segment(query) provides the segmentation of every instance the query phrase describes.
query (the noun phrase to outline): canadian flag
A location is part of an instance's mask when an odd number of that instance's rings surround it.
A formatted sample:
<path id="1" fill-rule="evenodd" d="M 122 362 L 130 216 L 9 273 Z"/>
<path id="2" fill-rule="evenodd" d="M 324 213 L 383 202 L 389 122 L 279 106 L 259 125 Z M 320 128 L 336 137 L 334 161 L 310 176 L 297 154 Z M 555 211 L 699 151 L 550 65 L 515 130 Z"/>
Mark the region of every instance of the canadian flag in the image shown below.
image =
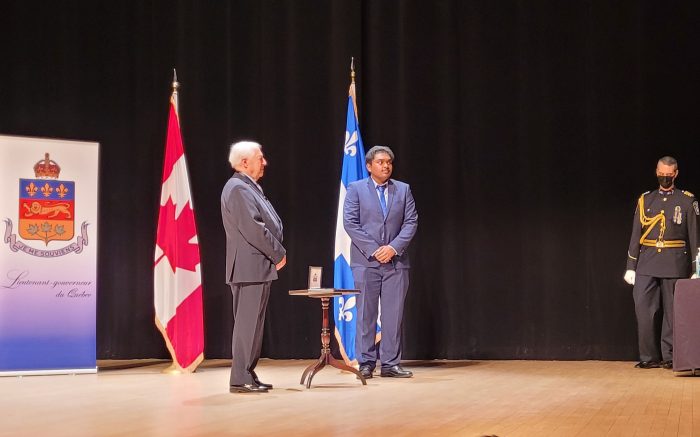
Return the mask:
<path id="1" fill-rule="evenodd" d="M 155 253 L 154 276 L 154 288 L 155 322 L 164 337 L 168 349 L 173 359 L 173 365 L 167 370 L 175 372 L 193 372 L 203 359 L 204 342 L 202 292 L 200 264 L 200 255 L 186 162 L 179 123 L 177 93 L 178 84 L 176 78 L 173 83 L 173 91 L 170 101 L 169 117 L 164 161 L 159 215 Z"/>

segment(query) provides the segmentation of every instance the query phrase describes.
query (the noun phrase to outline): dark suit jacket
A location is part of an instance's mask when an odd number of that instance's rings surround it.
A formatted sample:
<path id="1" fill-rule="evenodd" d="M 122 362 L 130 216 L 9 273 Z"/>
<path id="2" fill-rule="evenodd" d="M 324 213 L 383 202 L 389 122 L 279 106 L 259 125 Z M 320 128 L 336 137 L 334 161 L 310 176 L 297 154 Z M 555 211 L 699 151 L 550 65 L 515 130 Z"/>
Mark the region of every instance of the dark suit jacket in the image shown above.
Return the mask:
<path id="1" fill-rule="evenodd" d="M 226 233 L 226 283 L 264 282 L 277 279 L 276 264 L 282 260 L 286 253 L 282 245 L 283 235 L 282 222 L 271 204 L 252 180 L 242 173 L 234 173 L 223 189 L 221 197 L 221 210 L 223 223 Z"/>
<path id="2" fill-rule="evenodd" d="M 388 180 L 388 189 L 387 218 L 383 216 L 378 194 L 373 181 L 370 177 L 351 183 L 348 187 L 344 204 L 343 215 L 344 228 L 352 240 L 351 253 L 351 267 L 377 267 L 380 263 L 371 255 L 381 246 L 389 244 L 398 252 L 392 261 L 396 268 L 409 268 L 410 264 L 407 249 L 417 230 L 418 215 L 410 188 L 408 184 L 392 179 Z"/>

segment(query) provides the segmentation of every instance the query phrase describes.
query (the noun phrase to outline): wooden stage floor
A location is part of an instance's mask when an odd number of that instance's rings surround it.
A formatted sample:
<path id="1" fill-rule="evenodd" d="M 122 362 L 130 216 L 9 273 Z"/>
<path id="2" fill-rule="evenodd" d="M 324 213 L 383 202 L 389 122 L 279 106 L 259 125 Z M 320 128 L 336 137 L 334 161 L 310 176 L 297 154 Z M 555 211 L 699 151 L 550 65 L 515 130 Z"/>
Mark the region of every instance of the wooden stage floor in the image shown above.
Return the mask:
<path id="1" fill-rule="evenodd" d="M 228 394 L 229 361 L 209 360 L 195 374 L 171 375 L 160 373 L 167 365 L 161 361 L 104 361 L 98 374 L 18 377 L 0 377 L 0 436 L 260 436 L 304 436 L 308 435 L 367 436 L 476 436 L 700 436 L 700 378 L 674 375 L 672 371 L 660 369 L 634 370 L 632 362 L 474 361 L 416 361 L 403 364 L 416 375 L 411 379 L 372 378 L 364 388 L 351 374 L 327 368 L 316 375 L 309 391 L 299 384 L 301 372 L 312 360 L 261 360 L 257 370 L 262 380 L 275 385 L 274 391 L 264 394 Z"/>

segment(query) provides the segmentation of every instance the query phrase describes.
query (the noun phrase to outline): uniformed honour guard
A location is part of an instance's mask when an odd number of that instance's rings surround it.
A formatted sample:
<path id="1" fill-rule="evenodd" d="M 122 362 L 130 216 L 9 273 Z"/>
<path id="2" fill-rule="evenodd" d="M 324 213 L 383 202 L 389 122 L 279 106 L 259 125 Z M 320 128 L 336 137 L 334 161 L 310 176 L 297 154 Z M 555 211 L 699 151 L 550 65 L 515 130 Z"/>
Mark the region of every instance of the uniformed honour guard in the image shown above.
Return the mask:
<path id="1" fill-rule="evenodd" d="M 699 242 L 697 225 L 699 212 L 698 203 L 693 194 L 676 188 L 675 181 L 678 175 L 678 164 L 675 158 L 666 155 L 657 162 L 656 171 L 659 187 L 640 196 L 637 202 L 624 280 L 633 287 L 633 295 L 637 320 L 640 361 L 635 367 L 645 369 L 662 367 L 666 369 L 673 369 L 673 303 L 675 282 L 679 279 L 693 277 Z"/>

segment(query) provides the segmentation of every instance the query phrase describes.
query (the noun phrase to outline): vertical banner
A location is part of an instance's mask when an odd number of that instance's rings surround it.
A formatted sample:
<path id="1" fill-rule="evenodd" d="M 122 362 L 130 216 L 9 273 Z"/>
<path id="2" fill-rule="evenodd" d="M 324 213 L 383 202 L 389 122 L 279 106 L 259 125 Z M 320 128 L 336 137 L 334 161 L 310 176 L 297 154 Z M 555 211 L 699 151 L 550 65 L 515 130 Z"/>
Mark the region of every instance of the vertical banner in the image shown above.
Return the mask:
<path id="1" fill-rule="evenodd" d="M 2 239 L 0 247 L 0 375 L 75 373 L 94 373 L 96 369 L 96 296 L 98 192 L 98 143 L 11 136 L 0 136 L 0 235 Z"/>

